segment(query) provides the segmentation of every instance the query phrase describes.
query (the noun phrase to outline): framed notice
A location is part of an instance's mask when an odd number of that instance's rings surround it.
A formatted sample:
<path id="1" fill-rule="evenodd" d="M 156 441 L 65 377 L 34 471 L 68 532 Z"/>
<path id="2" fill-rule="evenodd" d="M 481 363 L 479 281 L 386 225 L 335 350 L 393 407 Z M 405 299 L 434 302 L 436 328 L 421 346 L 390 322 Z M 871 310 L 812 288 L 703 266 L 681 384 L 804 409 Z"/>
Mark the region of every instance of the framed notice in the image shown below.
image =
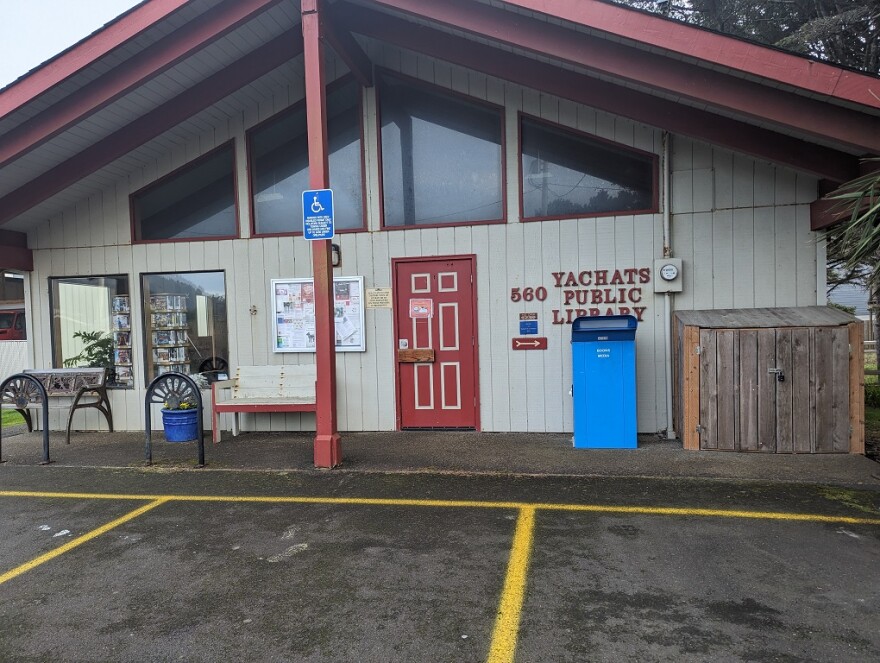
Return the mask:
<path id="1" fill-rule="evenodd" d="M 296 352 L 316 352 L 316 338 L 314 284 L 312 278 L 272 279 L 270 296 L 273 310 L 272 339 L 273 351 L 277 353 Z M 333 299 L 336 341 L 335 345 L 338 352 L 365 352 L 364 323 L 364 297 L 363 276 L 335 277 L 333 281 Z"/>

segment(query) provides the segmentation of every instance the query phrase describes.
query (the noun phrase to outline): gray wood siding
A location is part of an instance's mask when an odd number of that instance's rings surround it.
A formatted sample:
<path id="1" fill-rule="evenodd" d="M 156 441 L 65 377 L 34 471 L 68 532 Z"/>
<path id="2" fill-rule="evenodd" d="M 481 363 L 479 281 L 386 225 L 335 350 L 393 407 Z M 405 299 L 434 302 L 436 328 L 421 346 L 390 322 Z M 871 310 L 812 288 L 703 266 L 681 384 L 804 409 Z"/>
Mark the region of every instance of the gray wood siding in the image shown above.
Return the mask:
<path id="1" fill-rule="evenodd" d="M 363 93 L 367 232 L 337 235 L 344 260 L 339 275 L 364 275 L 366 287 L 390 287 L 393 257 L 476 254 L 481 429 L 485 431 L 572 431 L 570 325 L 552 325 L 553 310 L 563 308 L 551 272 L 648 267 L 662 254 L 662 214 L 520 223 L 517 113 L 522 112 L 656 154 L 663 152 L 661 131 L 564 100 L 397 49 L 364 41 L 364 47 L 376 64 L 504 107 L 507 224 L 381 231 L 376 90 Z M 230 364 L 312 363 L 313 355 L 271 353 L 269 280 L 311 275 L 310 246 L 300 237 L 247 239 L 251 221 L 244 131 L 303 98 L 301 76 L 275 76 L 244 115 L 228 114 L 220 103 L 199 135 L 179 136 L 175 149 L 157 154 L 155 162 L 33 229 L 29 238 L 35 257 L 31 296 L 33 330 L 51 329 L 47 277 L 99 274 L 128 274 L 134 310 L 140 302 L 140 275 L 145 272 L 226 270 Z M 815 179 L 675 136 L 671 160 L 673 251 L 684 260 L 685 291 L 674 298 L 675 309 L 815 305 L 824 270 L 818 271 L 816 237 L 809 230 L 809 203 L 815 196 Z M 240 240 L 131 245 L 128 195 L 230 139 L 235 141 Z M 337 354 L 340 430 L 390 430 L 396 427 L 392 310 L 366 309 L 366 352 Z M 637 334 L 638 430 L 652 432 L 666 426 L 663 300 L 648 283 L 643 286 L 645 314 Z M 118 429 L 138 430 L 143 424 L 143 326 L 140 314 L 132 315 L 135 389 L 111 393 Z M 548 351 L 511 352 L 521 312 L 538 312 L 540 334 L 549 338 Z M 312 414 L 276 414 L 244 417 L 244 429 L 314 429 Z M 549 295 L 545 302 L 511 302 L 510 288 L 545 286 Z M 34 334 L 34 365 L 51 366 L 50 337 Z M 344 74 L 344 66 L 331 61 L 328 77 Z M 87 424 L 100 429 L 103 424 L 98 414 Z"/>

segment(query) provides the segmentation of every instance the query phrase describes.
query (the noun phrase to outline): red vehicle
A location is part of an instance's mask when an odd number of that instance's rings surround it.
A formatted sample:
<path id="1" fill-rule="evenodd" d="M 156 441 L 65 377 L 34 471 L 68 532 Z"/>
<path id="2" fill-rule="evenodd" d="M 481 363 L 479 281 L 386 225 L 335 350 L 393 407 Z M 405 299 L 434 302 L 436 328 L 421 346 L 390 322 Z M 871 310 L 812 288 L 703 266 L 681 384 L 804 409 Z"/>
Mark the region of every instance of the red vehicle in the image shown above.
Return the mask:
<path id="1" fill-rule="evenodd" d="M 26 340 L 25 311 L 23 308 L 0 310 L 0 341 L 9 340 Z"/>

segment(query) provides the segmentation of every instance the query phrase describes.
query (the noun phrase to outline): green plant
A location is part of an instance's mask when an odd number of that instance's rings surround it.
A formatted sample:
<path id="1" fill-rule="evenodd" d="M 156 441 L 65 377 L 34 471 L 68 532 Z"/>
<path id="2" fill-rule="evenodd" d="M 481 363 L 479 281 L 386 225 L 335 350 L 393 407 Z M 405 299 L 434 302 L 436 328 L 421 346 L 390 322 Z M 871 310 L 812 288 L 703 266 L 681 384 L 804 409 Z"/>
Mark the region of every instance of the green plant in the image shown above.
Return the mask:
<path id="1" fill-rule="evenodd" d="M 828 307 L 843 311 L 852 315 L 855 315 L 856 311 L 856 307 L 844 305 L 836 302 L 828 302 L 827 305 Z"/>
<path id="2" fill-rule="evenodd" d="M 112 334 L 100 331 L 87 332 L 83 331 L 73 332 L 73 338 L 80 339 L 85 344 L 81 352 L 77 355 L 63 360 L 64 367 L 75 367 L 80 366 L 106 368 L 113 366 L 114 362 Z"/>
<path id="3" fill-rule="evenodd" d="M 866 384 L 864 388 L 865 390 L 865 402 L 866 406 L 874 408 L 880 408 L 880 385 L 876 384 Z"/>
<path id="4" fill-rule="evenodd" d="M 183 410 L 194 409 L 197 407 L 196 403 L 188 399 L 180 400 L 176 398 L 170 398 L 163 403 L 163 408 L 167 410 Z"/>
<path id="5" fill-rule="evenodd" d="M 865 390 L 865 405 L 874 408 L 880 408 L 880 385 L 876 384 L 866 384 L 864 388 Z"/>

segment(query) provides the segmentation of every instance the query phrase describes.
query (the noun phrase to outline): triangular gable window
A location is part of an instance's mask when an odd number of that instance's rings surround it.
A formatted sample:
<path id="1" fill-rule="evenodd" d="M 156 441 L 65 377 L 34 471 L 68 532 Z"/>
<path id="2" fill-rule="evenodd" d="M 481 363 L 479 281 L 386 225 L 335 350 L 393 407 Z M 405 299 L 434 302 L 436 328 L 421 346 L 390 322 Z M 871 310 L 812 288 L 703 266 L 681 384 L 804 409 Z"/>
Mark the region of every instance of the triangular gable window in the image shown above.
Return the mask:
<path id="1" fill-rule="evenodd" d="M 589 136 L 523 116 L 521 120 L 522 157 L 521 161 L 522 211 L 524 220 L 539 220 L 588 217 L 602 215 L 648 213 L 656 211 L 656 159 L 655 155 Z"/>

